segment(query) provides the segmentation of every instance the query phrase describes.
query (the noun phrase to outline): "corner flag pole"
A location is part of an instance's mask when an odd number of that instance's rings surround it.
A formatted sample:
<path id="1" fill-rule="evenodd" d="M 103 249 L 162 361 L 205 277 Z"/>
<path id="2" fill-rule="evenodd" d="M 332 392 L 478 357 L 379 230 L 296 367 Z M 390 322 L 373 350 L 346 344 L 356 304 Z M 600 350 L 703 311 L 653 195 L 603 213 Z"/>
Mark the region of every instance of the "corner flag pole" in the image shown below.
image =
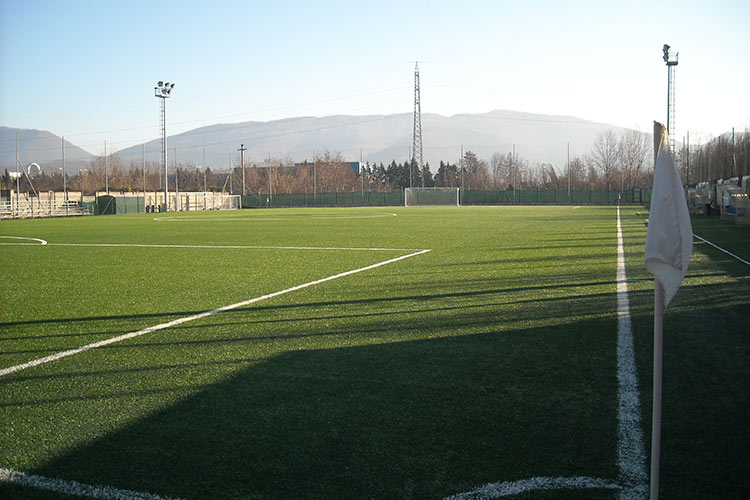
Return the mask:
<path id="1" fill-rule="evenodd" d="M 653 384 L 652 423 L 650 486 L 650 500 L 658 500 L 659 494 L 660 452 L 662 396 L 663 334 L 664 290 L 660 281 L 656 277 L 654 292 L 654 335 Z"/>
<path id="2" fill-rule="evenodd" d="M 654 295 L 654 341 L 652 439 L 650 499 L 658 500 L 662 400 L 663 316 L 665 310 L 676 293 L 687 272 L 692 248 L 692 228 L 683 186 L 675 165 L 669 146 L 669 136 L 662 124 L 654 122 L 654 144 L 655 154 L 654 179 L 644 257 L 644 265 L 655 278 Z"/>
<path id="3" fill-rule="evenodd" d="M 657 276 L 654 283 L 654 337 L 652 407 L 652 428 L 650 482 L 650 500 L 658 500 L 659 492 L 661 421 L 663 354 L 663 332 L 664 290 Z M 655 168 L 663 130 L 655 124 L 654 137 L 654 165 Z"/>

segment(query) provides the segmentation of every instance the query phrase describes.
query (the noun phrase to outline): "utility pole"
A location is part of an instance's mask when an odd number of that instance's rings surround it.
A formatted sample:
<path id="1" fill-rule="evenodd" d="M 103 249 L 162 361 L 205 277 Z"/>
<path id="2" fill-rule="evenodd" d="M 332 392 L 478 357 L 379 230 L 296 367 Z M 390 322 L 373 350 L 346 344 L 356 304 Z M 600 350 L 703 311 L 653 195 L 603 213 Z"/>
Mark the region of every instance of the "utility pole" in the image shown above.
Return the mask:
<path id="1" fill-rule="evenodd" d="M 464 161 L 463 144 L 460 147 L 460 185 L 461 183 L 460 190 L 460 195 L 461 205 L 463 205 L 464 189 Z"/>
<path id="2" fill-rule="evenodd" d="M 143 181 L 143 187 L 144 205 L 144 209 L 145 211 L 146 197 L 146 173 L 145 152 L 145 144 L 142 144 L 142 159 Z"/>
<path id="3" fill-rule="evenodd" d="M 737 177 L 737 158 L 735 154 L 734 153 L 735 149 L 734 144 L 734 127 L 732 127 L 732 177 Z"/>
<path id="4" fill-rule="evenodd" d="M 570 157 L 570 152 L 569 141 L 567 144 L 567 158 L 566 162 L 568 175 L 568 201 L 571 202 L 571 183 L 570 166 L 570 162 L 569 155 Z"/>
<path id="5" fill-rule="evenodd" d="M 686 180 L 686 184 L 690 184 L 690 152 L 690 146 L 689 131 L 687 131 L 687 139 L 686 143 L 687 145 L 686 156 L 687 176 Z"/>
<path id="6" fill-rule="evenodd" d="M 63 202 L 66 207 L 66 215 L 68 210 L 67 205 L 68 198 L 67 193 L 66 173 L 65 168 L 65 141 L 63 136 L 61 141 L 62 147 L 62 164 L 63 186 Z"/>
<path id="7" fill-rule="evenodd" d="M 18 168 L 19 164 L 18 143 L 18 132 L 16 132 L 16 218 L 20 217 L 20 201 L 19 197 L 20 193 L 20 174 Z"/>
<path id="8" fill-rule="evenodd" d="M 422 178 L 422 187 L 424 187 L 423 164 L 423 150 L 422 135 L 421 112 L 420 80 L 419 75 L 418 60 L 415 64 L 414 83 L 414 113 L 412 153 L 410 169 L 410 187 L 412 187 L 411 179 L 412 175 L 411 171 L 413 167 L 418 168 Z"/>
<path id="9" fill-rule="evenodd" d="M 107 195 L 109 195 L 108 176 L 108 163 L 107 148 L 106 139 L 104 142 L 105 169 L 105 190 Z"/>
<path id="10" fill-rule="evenodd" d="M 246 194 L 245 181 L 245 173 L 244 156 L 244 152 L 248 149 L 244 147 L 244 144 L 241 144 L 241 147 L 237 150 L 241 152 L 241 157 L 242 179 L 242 193 L 243 199 Z"/>
<path id="11" fill-rule="evenodd" d="M 362 204 L 364 205 L 364 175 L 363 167 L 362 162 L 363 157 L 362 152 L 362 148 L 360 148 L 360 162 L 359 167 L 361 179 L 362 187 Z"/>
<path id="12" fill-rule="evenodd" d="M 317 189 L 316 168 L 316 159 L 315 152 L 313 149 L 313 168 L 314 200 L 314 206 L 316 205 L 317 195 Z"/>

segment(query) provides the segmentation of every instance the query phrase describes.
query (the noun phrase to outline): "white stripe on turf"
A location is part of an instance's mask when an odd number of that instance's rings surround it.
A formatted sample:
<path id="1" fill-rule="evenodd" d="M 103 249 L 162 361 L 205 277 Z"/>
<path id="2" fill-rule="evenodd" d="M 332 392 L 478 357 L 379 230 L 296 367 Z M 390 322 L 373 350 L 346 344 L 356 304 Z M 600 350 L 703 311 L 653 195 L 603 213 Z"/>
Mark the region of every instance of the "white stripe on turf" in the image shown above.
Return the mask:
<path id="1" fill-rule="evenodd" d="M 22 243 L 18 242 L 0 243 L 0 245 L 38 245 L 72 247 L 100 247 L 105 248 L 109 247 L 142 248 L 179 249 L 262 249 L 295 250 L 336 251 L 413 251 L 417 249 L 398 248 L 358 247 L 323 247 L 301 246 L 271 246 L 249 245 L 195 245 L 173 244 L 146 244 L 124 243 L 49 243 L 44 240 L 32 238 L 17 238 L 19 239 L 32 240 L 42 242 L 40 243 Z"/>
<path id="2" fill-rule="evenodd" d="M 152 494 L 98 485 L 90 485 L 77 482 L 57 479 L 0 468 L 0 483 L 4 483 L 56 492 L 71 495 L 104 500 L 179 500 L 174 498 Z"/>
<path id="3" fill-rule="evenodd" d="M 488 484 L 470 492 L 462 493 L 449 497 L 444 500 L 471 500 L 480 499 L 487 500 L 531 491 L 569 489 L 619 489 L 619 500 L 635 500 L 647 497 L 648 487 L 640 415 L 640 399 L 637 382 L 630 311 L 625 266 L 624 249 L 619 206 L 617 212 L 617 303 L 618 325 L 617 351 L 618 367 L 617 373 L 618 383 L 618 438 L 617 455 L 620 472 L 620 482 L 615 482 L 604 479 L 581 476 L 573 477 L 538 477 L 529 479 Z"/>
<path id="4" fill-rule="evenodd" d="M 443 500 L 487 500 L 510 496 L 532 491 L 572 489 L 620 489 L 619 484 L 609 480 L 597 478 L 579 476 L 577 477 L 538 477 L 516 481 L 511 481 L 487 484 L 473 491 L 462 493 L 448 497 Z"/>
<path id="5" fill-rule="evenodd" d="M 713 243 L 693 233 L 693 236 L 701 241 L 706 243 L 711 246 L 731 256 L 743 263 L 750 266 L 750 262 L 749 262 L 734 254 L 725 249 L 724 249 Z"/>
<path id="6" fill-rule="evenodd" d="M 648 480 L 646 469 L 645 449 L 643 443 L 640 410 L 640 399 L 636 371 L 630 310 L 625 265 L 625 258 L 619 205 L 617 211 L 617 297 L 618 331 L 617 352 L 618 368 L 617 372 L 619 409 L 618 414 L 618 442 L 617 451 L 620 479 L 623 485 L 619 498 L 625 500 L 646 498 L 648 490 Z"/>
<path id="7" fill-rule="evenodd" d="M 264 300 L 336 279 L 369 270 L 429 252 L 429 248 L 360 268 L 337 274 L 258 297 L 209 311 L 181 318 L 133 332 L 65 351 L 0 370 L 0 377 L 25 369 L 97 348 L 175 326 L 185 323 L 242 307 Z"/>

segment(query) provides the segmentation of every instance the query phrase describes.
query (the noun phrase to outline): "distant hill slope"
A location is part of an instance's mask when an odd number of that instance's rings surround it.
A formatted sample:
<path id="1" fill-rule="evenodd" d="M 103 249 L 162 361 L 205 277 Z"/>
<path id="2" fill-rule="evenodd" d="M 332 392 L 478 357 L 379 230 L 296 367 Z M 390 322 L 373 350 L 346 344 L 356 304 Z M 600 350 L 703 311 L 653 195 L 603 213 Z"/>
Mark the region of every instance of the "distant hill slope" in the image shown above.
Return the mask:
<path id="1" fill-rule="evenodd" d="M 288 159 L 295 161 L 311 160 L 314 152 L 326 150 L 340 153 L 348 161 L 362 160 L 379 163 L 402 162 L 409 158 L 412 144 L 413 113 L 387 115 L 300 117 L 264 122 L 250 122 L 211 125 L 168 137 L 168 153 L 170 166 L 176 158 L 179 164 L 203 165 L 204 149 L 207 165 L 215 169 L 227 169 L 231 158 L 237 164 L 239 156 L 238 149 L 244 143 L 246 164 L 260 162 L 269 157 Z M 447 117 L 431 113 L 422 114 L 423 146 L 424 158 L 435 172 L 440 161 L 457 162 L 461 149 L 471 151 L 487 161 L 496 152 L 505 154 L 515 150 L 519 157 L 532 163 L 552 163 L 561 167 L 566 162 L 568 143 L 572 156 L 589 153 L 598 134 L 606 130 L 622 133 L 623 128 L 566 116 L 554 116 L 502 110 L 479 114 L 461 114 Z M 56 171 L 61 165 L 61 138 L 47 131 L 0 127 L 0 167 L 15 169 L 15 136 L 19 133 L 19 158 L 23 165 L 36 161 L 46 172 Z M 159 162 L 160 140 L 155 140 L 120 150 L 116 154 L 127 165 L 132 162 L 140 166 L 144 150 L 147 162 Z M 72 172 L 88 167 L 92 154 L 66 141 L 66 169 Z"/>
<path id="2" fill-rule="evenodd" d="M 340 152 L 345 159 L 355 161 L 360 159 L 360 150 L 364 161 L 388 163 L 394 159 L 400 162 L 408 159 L 412 143 L 413 117 L 411 113 L 389 115 L 302 117 L 271 121 L 211 125 L 168 137 L 168 152 L 170 165 L 174 161 L 175 147 L 178 162 L 202 165 L 204 148 L 207 164 L 215 169 L 228 168 L 230 158 L 238 158 L 237 150 L 242 143 L 247 149 L 245 155 L 246 163 L 260 162 L 269 156 L 300 161 L 312 158 L 313 152 L 325 150 Z M 459 158 L 461 146 L 488 160 L 494 152 L 509 153 L 514 149 L 520 157 L 531 162 L 545 162 L 563 166 L 566 160 L 568 142 L 572 155 L 588 153 L 598 134 L 610 129 L 619 134 L 626 129 L 567 116 L 555 116 L 497 110 L 481 114 L 461 114 L 448 117 L 424 112 L 422 119 L 424 159 L 436 170 L 440 160 L 456 162 Z M 125 163 L 141 161 L 141 144 L 121 150 L 117 154 Z M 158 162 L 160 142 L 155 140 L 145 144 L 146 158 Z"/>
<path id="3" fill-rule="evenodd" d="M 46 172 L 51 173 L 61 167 L 62 138 L 47 131 L 31 129 L 19 129 L 0 126 L 0 168 L 11 170 L 15 170 L 16 148 L 16 133 L 18 133 L 18 157 L 22 165 L 26 166 L 31 163 L 38 163 Z M 66 140 L 65 147 L 66 170 L 73 172 L 85 166 L 93 156 L 88 152 Z"/>

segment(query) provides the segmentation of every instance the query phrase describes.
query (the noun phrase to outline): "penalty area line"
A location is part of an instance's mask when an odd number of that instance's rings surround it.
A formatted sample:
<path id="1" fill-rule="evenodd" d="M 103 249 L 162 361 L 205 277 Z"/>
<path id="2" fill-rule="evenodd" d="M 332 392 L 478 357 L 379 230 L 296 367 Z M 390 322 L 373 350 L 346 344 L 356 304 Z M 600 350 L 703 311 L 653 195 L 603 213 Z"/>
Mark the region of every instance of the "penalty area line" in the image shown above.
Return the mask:
<path id="1" fill-rule="evenodd" d="M 487 484 L 475 490 L 447 497 L 443 500 L 486 500 L 510 496 L 533 491 L 572 489 L 620 489 L 622 485 L 605 479 L 581 476 L 575 477 L 537 477 L 521 480 Z"/>
<path id="2" fill-rule="evenodd" d="M 340 273 L 268 294 L 208 311 L 174 320 L 83 346 L 54 354 L 0 370 L 0 377 L 29 368 L 101 347 L 133 338 L 146 334 L 176 326 L 181 324 L 239 308 L 261 301 L 347 276 L 366 271 L 430 252 L 430 249 L 425 249 L 360 268 Z"/>
<path id="3" fill-rule="evenodd" d="M 180 500 L 173 497 L 166 497 L 158 495 L 100 485 L 91 485 L 80 483 L 76 481 L 56 479 L 32 474 L 28 474 L 10 469 L 0 468 L 0 483 L 10 484 L 44 490 L 71 495 L 104 500 L 119 500 L 123 499 L 142 500 Z"/>

